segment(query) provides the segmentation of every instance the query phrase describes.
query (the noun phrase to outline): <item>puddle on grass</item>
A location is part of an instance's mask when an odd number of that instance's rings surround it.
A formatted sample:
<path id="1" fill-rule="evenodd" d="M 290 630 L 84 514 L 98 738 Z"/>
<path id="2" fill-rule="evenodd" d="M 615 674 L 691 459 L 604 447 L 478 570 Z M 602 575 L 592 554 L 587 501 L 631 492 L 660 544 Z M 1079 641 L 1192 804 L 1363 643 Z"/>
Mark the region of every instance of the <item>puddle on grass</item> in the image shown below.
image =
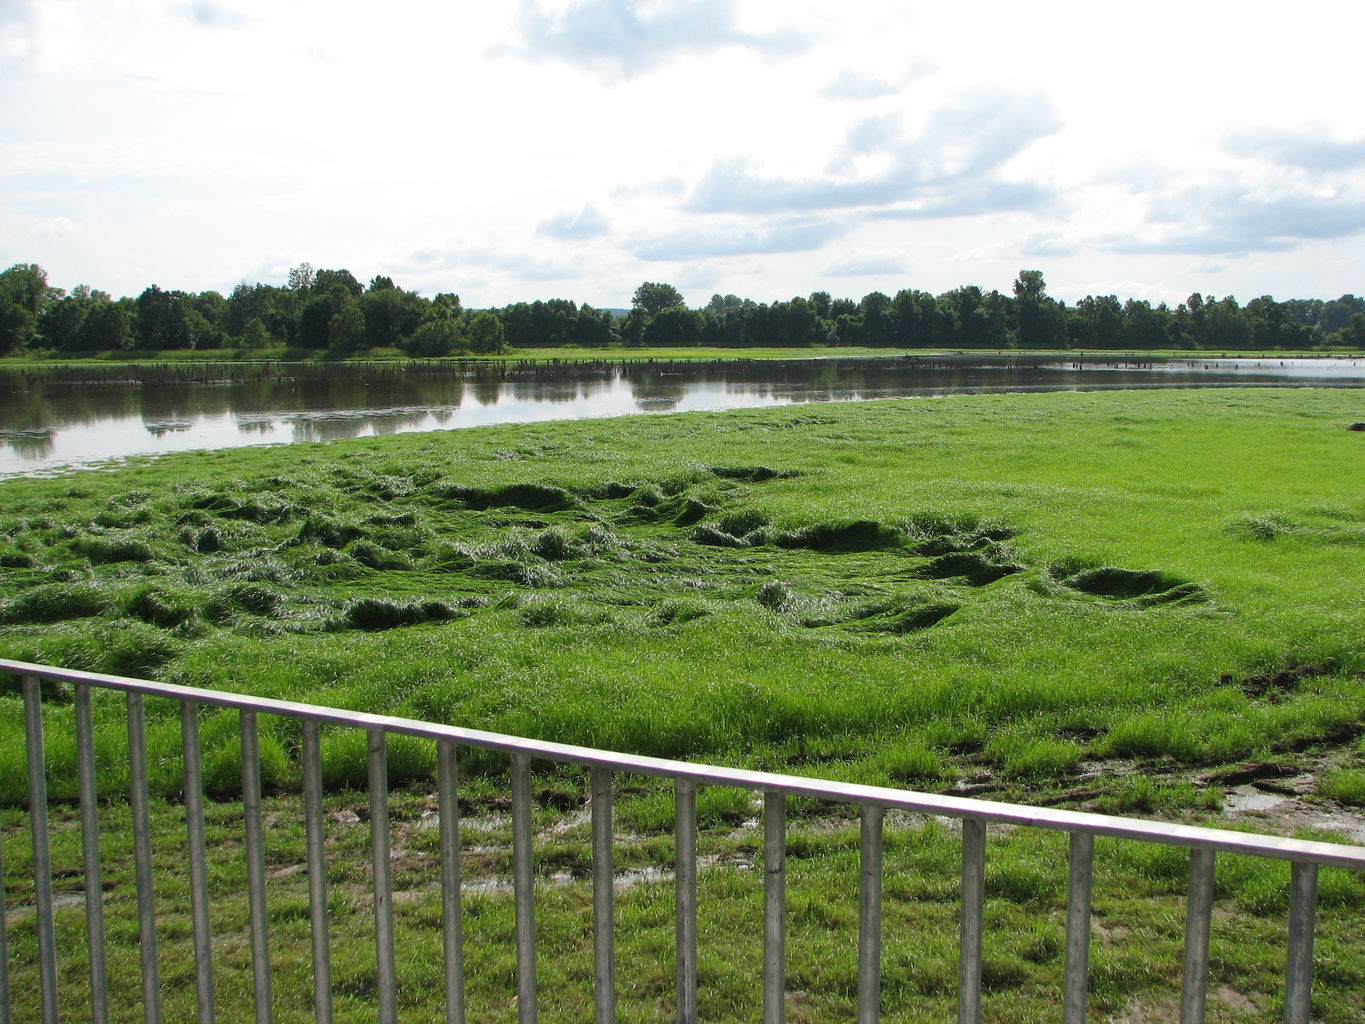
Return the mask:
<path id="1" fill-rule="evenodd" d="M 1240 785 L 1229 790 L 1224 794 L 1223 803 L 1225 813 L 1232 814 L 1250 811 L 1261 811 L 1268 810 L 1288 801 L 1290 797 L 1280 794 L 1264 792 L 1251 785 Z"/>

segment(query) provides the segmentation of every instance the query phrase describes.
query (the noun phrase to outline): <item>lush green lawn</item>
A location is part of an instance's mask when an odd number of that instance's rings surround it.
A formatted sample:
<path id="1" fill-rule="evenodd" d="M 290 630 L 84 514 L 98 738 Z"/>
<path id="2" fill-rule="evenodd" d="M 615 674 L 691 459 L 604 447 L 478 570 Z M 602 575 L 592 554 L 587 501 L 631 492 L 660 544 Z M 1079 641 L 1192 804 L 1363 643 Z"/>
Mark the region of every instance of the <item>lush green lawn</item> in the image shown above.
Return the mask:
<path id="1" fill-rule="evenodd" d="M 1188 814 L 1218 802 L 1195 787 L 1150 785 L 1144 777 L 1268 755 L 1284 761 L 1335 750 L 1325 797 L 1357 800 L 1365 703 L 1365 435 L 1344 428 L 1365 417 L 1360 391 L 1224 390 L 960 397 L 547 424 L 165 457 L 116 471 L 0 483 L 0 655 L 425 718 L 627 750 L 930 788 L 983 780 L 1025 800 L 1067 790 L 1080 770 L 1116 769 L 1085 783 L 1104 809 Z M 1186 859 L 1180 851 L 1101 843 L 1091 1013 L 1161 1015 L 1177 992 Z M 1065 885 L 1061 838 L 1009 831 L 992 837 L 988 881 L 987 1019 L 1026 1022 L 1054 1017 L 1062 967 Z M 790 1019 L 825 1020 L 853 1015 L 857 824 L 841 813 L 802 804 L 792 808 Z M 955 986 L 956 836 L 942 824 L 897 820 L 889 830 L 884 1000 L 889 1020 L 951 1017 Z M 762 871 L 746 797 L 703 790 L 702 1015 L 725 1021 L 757 1016 Z M 537 771 L 542 991 L 548 1020 L 582 1020 L 592 1002 L 585 823 L 570 814 L 587 788 L 580 773 Z M 511 927 L 503 762 L 471 754 L 464 762 L 471 1020 L 512 1020 Z M 1211 1013 L 1216 1020 L 1276 1020 L 1283 959 L 1284 866 L 1220 859 Z M 397 856 L 401 999 L 415 1020 L 436 1017 L 440 992 L 429 747 L 392 742 Z M 338 730 L 324 736 L 340 1018 L 369 1019 L 374 989 L 362 799 L 364 739 Z M 294 729 L 263 719 L 270 866 L 279 1020 L 309 1017 L 306 902 Z M 205 716 L 215 901 L 223 1019 L 249 1016 L 234 717 Z M 172 708 L 148 704 L 167 1000 L 176 1020 L 192 1014 L 179 783 L 179 723 Z M 672 897 L 667 881 L 625 886 L 618 892 L 623 1020 L 657 1019 L 672 1006 Z M 18 1020 L 33 1011 L 33 919 L 27 905 L 21 714 L 13 695 L 0 697 L 0 798 Z M 1314 1017 L 1345 1024 L 1365 1016 L 1365 883 L 1325 872 Z M 103 810 L 121 1020 L 138 1016 L 126 805 L 116 798 Z M 669 793 L 623 779 L 619 868 L 669 866 Z M 61 801 L 74 795 L 71 707 L 55 692 L 47 705 L 50 792 Z M 120 701 L 96 700 L 101 787 L 114 798 L 127 783 Z M 70 808 L 56 808 L 58 889 L 79 891 L 79 833 Z M 79 1015 L 83 967 L 78 952 L 63 967 L 70 1016 Z M 82 949 L 80 903 L 59 912 L 63 949 Z"/>

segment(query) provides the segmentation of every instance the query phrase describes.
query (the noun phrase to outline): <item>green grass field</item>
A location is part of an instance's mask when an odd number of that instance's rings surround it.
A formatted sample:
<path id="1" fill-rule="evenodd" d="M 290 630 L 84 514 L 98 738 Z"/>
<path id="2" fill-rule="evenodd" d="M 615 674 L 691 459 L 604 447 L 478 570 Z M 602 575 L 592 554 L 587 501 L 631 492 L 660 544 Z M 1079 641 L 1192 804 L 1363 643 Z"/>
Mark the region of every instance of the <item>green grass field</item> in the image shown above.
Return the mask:
<path id="1" fill-rule="evenodd" d="M 0 656 L 395 714 L 623 750 L 937 790 L 960 784 L 1010 799 L 1063 799 L 1083 776 L 1092 806 L 1194 816 L 1218 804 L 1197 786 L 1142 781 L 1253 759 L 1336 758 L 1320 799 L 1360 803 L 1365 696 L 1365 435 L 1345 428 L 1365 417 L 1360 391 L 1256 390 L 959 397 L 532 425 L 174 456 L 113 471 L 0 483 Z M 1064 882 L 1056 839 L 1018 834 L 993 842 L 990 925 L 1000 939 L 987 1002 L 991 1020 L 1036 1021 L 1056 1004 Z M 852 1007 L 851 914 L 856 914 L 856 829 L 836 812 L 796 808 L 798 929 L 792 1019 L 827 1019 Z M 1161 1003 L 1178 972 L 1184 855 L 1113 844 L 1103 913 L 1130 930 L 1097 951 L 1094 999 L 1108 1012 Z M 951 1013 L 955 839 L 945 827 L 907 823 L 894 833 L 896 909 L 890 927 L 888 1017 Z M 1279 866 L 1231 863 L 1220 879 L 1220 906 L 1241 931 L 1216 952 L 1225 1020 L 1274 1020 L 1282 932 Z M 747 803 L 723 791 L 703 802 L 713 915 L 701 941 L 756 924 L 760 882 Z M 1361 880 L 1328 873 L 1323 915 L 1336 923 L 1316 990 L 1321 1020 L 1355 1021 L 1365 1013 Z M 621 894 L 635 961 L 624 1020 L 658 1016 L 671 988 L 671 895 L 667 885 L 640 884 Z M 0 778 L 10 904 L 22 904 L 24 758 L 18 696 L 0 696 Z M 508 1018 L 510 899 L 495 887 L 475 895 L 479 955 L 491 957 L 476 1000 L 483 1020 Z M 552 825 L 583 797 L 582 776 L 550 771 L 541 783 L 542 871 L 582 876 L 585 827 Z M 178 863 L 179 722 L 172 707 L 148 706 L 153 780 L 168 867 Z M 628 863 L 667 866 L 671 796 L 643 782 L 621 794 Z M 754 942 L 702 955 L 705 1016 L 750 1019 L 758 989 L 724 966 L 757 963 Z M 407 998 L 429 1009 L 440 990 L 427 948 L 434 894 L 401 909 L 412 943 Z M 70 695 L 51 692 L 47 712 L 50 794 L 69 801 L 75 792 Z M 221 713 L 204 719 L 208 787 L 225 800 L 237 790 L 236 718 Z M 547 885 L 545 923 L 553 948 L 587 949 L 583 886 Z M 591 963 L 571 955 L 553 961 L 549 1019 L 580 1019 L 591 998 Z M 127 783 L 120 702 L 96 701 L 101 788 L 114 799 Z M 266 784 L 286 802 L 298 787 L 297 735 L 287 724 L 262 721 Z M 363 935 L 363 828 L 338 828 L 334 865 L 356 935 Z M 363 740 L 335 731 L 324 738 L 324 774 L 339 806 L 364 779 Z M 503 762 L 470 754 L 464 798 L 498 836 Z M 390 773 L 415 808 L 428 798 L 434 756 L 423 744 L 395 742 Z M 307 949 L 302 874 L 280 883 L 280 939 L 296 968 Z M 292 864 L 302 842 L 281 810 L 271 863 Z M 240 913 L 240 871 L 223 867 L 223 916 Z M 352 949 L 357 1014 L 373 969 Z M 507 866 L 492 854 L 478 870 L 495 880 Z M 306 977 L 282 1000 L 305 1001 Z M 413 826 L 414 851 L 435 838 Z"/>

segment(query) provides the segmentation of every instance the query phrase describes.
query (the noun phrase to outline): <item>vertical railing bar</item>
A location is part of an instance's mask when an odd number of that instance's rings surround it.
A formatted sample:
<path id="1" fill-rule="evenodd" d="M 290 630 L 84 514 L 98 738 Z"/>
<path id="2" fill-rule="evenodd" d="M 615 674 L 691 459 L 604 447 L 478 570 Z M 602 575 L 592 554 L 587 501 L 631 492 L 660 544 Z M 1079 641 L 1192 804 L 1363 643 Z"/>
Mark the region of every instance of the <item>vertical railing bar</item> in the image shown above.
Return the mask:
<path id="1" fill-rule="evenodd" d="M 1191 852 L 1183 969 L 1180 1024 L 1203 1024 L 1208 968 L 1208 954 L 1214 886 L 1214 851 L 1206 848 L 1193 848 Z"/>
<path id="2" fill-rule="evenodd" d="M 257 1024 L 269 1024 L 273 1014 L 268 939 L 268 926 L 264 858 L 264 841 L 261 812 L 261 782 L 257 712 L 243 708 L 239 714 L 241 745 L 241 764 L 247 876 L 250 943 L 252 958 L 254 1011 Z"/>
<path id="3" fill-rule="evenodd" d="M 129 752 L 130 801 L 133 827 L 135 879 L 144 1011 L 146 1024 L 156 1024 L 161 1020 L 153 873 L 153 857 L 151 837 L 144 703 L 141 693 L 128 692 L 126 697 Z"/>
<path id="4" fill-rule="evenodd" d="M 696 786 L 694 781 L 680 778 L 675 780 L 675 932 L 677 1003 L 677 1024 L 697 1024 L 697 879 L 696 852 L 697 843 Z"/>
<path id="5" fill-rule="evenodd" d="M 958 1024 L 978 1024 L 980 1013 L 983 951 L 984 896 L 984 875 L 986 828 L 983 820 L 967 818 L 962 821 L 962 885 L 959 957 L 959 991 Z"/>
<path id="6" fill-rule="evenodd" d="M 92 692 L 88 685 L 78 684 L 75 689 L 75 708 L 78 766 L 78 782 L 82 839 L 83 880 L 84 884 L 92 1024 L 106 1024 L 108 1017 L 108 981 L 103 919 L 103 887 L 100 858 L 97 785 L 93 733 Z"/>
<path id="7" fill-rule="evenodd" d="M 313 985 L 314 1019 L 317 1024 L 331 1024 L 332 1010 L 327 865 L 325 851 L 325 825 L 322 795 L 320 734 L 320 723 L 314 718 L 304 718 L 301 723 L 302 735 L 303 774 Z"/>
<path id="8" fill-rule="evenodd" d="M 1066 957 L 1063 1008 L 1063 1024 L 1083 1024 L 1086 1015 L 1087 1003 L 1093 874 L 1094 837 L 1092 833 L 1074 832 L 1070 836 Z"/>
<path id="9" fill-rule="evenodd" d="M 465 1018 L 460 873 L 460 821 L 457 791 L 457 747 L 452 741 L 442 740 L 437 742 L 438 792 L 443 923 L 444 976 L 447 1024 L 463 1024 Z"/>
<path id="10" fill-rule="evenodd" d="M 613 778 L 610 769 L 594 767 L 591 774 L 591 799 L 595 975 L 595 1024 L 613 1024 L 615 1019 L 614 887 L 613 848 Z"/>
<path id="11" fill-rule="evenodd" d="M 0 833 L 0 1024 L 10 1024 L 10 1010 L 8 956 L 8 948 L 6 922 L 4 854 L 4 836 Z"/>
<path id="12" fill-rule="evenodd" d="M 785 925 L 786 903 L 785 851 L 786 841 L 786 793 L 779 791 L 766 791 L 764 797 L 764 1024 L 783 1024 L 785 1017 Z"/>
<path id="13" fill-rule="evenodd" d="M 215 1017 L 212 975 L 212 942 L 209 910 L 201 754 L 198 704 L 185 700 L 181 705 L 182 747 L 184 771 L 183 794 L 186 818 L 192 925 L 195 965 L 195 979 L 199 1024 L 212 1024 Z"/>
<path id="14" fill-rule="evenodd" d="M 10 1015 L 8 952 L 6 921 L 4 856 L 4 837 L 0 832 L 0 1024 L 11 1024 Z"/>
<path id="15" fill-rule="evenodd" d="M 1284 1015 L 1285 1024 L 1309 1024 L 1311 1012 L 1311 995 L 1312 963 L 1317 896 L 1317 864 L 1294 861 L 1291 870 L 1291 893 Z"/>
<path id="16" fill-rule="evenodd" d="M 881 960 L 883 825 L 885 807 L 865 803 L 861 809 L 860 832 L 860 856 L 857 1019 L 860 1024 L 875 1024 L 880 1018 L 880 982 Z"/>
<path id="17" fill-rule="evenodd" d="M 392 900 L 392 878 L 390 852 L 390 829 L 388 805 L 387 756 L 387 733 L 381 728 L 367 729 L 368 743 L 368 775 L 376 952 L 378 1013 L 380 1024 L 396 1024 L 397 1019 Z"/>
<path id="18" fill-rule="evenodd" d="M 30 825 L 42 1016 L 44 1024 L 54 1024 L 58 1021 L 56 948 L 45 768 L 45 759 L 40 686 L 37 677 L 25 676 L 22 682 L 25 721 Z"/>
<path id="19" fill-rule="evenodd" d="M 522 1024 L 535 1024 L 537 1011 L 534 905 L 534 866 L 532 856 L 532 829 L 529 755 L 516 753 L 512 755 L 513 854 L 518 1021 Z"/>

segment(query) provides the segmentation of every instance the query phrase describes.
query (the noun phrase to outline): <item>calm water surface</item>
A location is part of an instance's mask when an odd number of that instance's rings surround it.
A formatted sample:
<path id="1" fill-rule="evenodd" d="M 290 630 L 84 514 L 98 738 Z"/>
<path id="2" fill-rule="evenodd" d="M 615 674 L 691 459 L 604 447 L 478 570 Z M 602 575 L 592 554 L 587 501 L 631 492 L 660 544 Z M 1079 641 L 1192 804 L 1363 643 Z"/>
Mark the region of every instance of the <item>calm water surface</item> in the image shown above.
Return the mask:
<path id="1" fill-rule="evenodd" d="M 999 357 L 942 356 L 695 363 L 568 363 L 550 366 L 256 364 L 197 366 L 0 369 L 0 476 L 50 472 L 133 456 L 186 450 L 334 439 L 509 423 L 946 394 L 1158 387 L 1279 385 L 1365 387 L 1365 358 L 1118 360 L 1111 356 L 1064 362 L 1020 355 L 1008 363 Z"/>

